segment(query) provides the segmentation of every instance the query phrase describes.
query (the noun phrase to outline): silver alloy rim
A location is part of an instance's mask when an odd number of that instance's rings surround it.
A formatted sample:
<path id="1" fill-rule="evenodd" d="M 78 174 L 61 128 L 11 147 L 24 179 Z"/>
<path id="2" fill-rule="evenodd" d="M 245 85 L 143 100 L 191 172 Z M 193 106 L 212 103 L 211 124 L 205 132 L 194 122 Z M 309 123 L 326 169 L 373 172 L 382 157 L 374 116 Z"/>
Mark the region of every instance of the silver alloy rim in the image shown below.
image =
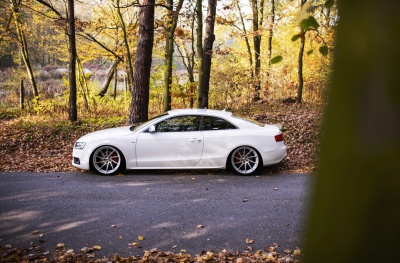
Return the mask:
<path id="1" fill-rule="evenodd" d="M 233 167 L 238 173 L 243 174 L 249 174 L 255 171 L 257 168 L 259 164 L 259 159 L 258 154 L 253 148 L 244 146 L 236 149 L 232 154 L 231 159 L 231 163 Z"/>
<path id="2" fill-rule="evenodd" d="M 121 164 L 121 156 L 119 152 L 114 147 L 108 146 L 104 146 L 99 148 L 95 151 L 95 152 L 93 156 L 93 164 L 95 168 L 99 173 L 104 174 L 110 174 L 118 170 Z"/>

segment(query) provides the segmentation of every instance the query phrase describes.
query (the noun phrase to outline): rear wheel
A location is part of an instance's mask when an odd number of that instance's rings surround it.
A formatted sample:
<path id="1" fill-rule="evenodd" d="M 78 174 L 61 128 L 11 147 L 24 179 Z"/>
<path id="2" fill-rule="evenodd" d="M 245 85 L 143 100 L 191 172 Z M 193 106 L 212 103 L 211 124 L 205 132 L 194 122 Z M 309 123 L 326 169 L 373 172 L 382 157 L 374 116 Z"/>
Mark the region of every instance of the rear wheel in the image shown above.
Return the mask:
<path id="1" fill-rule="evenodd" d="M 242 146 L 235 149 L 230 155 L 228 159 L 228 164 L 233 170 L 235 172 L 242 175 L 251 175 L 257 173 L 262 166 L 262 162 L 261 158 L 258 153 L 254 148 L 247 146 Z"/>
<path id="2" fill-rule="evenodd" d="M 112 175 L 117 174 L 124 169 L 124 158 L 122 154 L 119 150 L 112 146 L 101 146 L 95 150 L 91 158 L 91 166 L 93 170 L 100 174 L 105 175 Z"/>

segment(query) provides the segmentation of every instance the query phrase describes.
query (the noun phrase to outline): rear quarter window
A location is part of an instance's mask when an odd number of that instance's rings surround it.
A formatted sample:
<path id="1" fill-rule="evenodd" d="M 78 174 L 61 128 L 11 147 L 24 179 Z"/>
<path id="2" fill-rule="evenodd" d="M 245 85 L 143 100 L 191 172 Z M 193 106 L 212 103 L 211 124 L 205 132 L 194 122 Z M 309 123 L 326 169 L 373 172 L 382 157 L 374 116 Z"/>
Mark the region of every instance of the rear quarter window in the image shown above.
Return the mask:
<path id="1" fill-rule="evenodd" d="M 201 123 L 200 129 L 204 131 L 211 130 L 222 130 L 233 129 L 237 129 L 237 127 L 224 119 L 216 117 L 208 116 L 203 116 L 203 119 Z"/>

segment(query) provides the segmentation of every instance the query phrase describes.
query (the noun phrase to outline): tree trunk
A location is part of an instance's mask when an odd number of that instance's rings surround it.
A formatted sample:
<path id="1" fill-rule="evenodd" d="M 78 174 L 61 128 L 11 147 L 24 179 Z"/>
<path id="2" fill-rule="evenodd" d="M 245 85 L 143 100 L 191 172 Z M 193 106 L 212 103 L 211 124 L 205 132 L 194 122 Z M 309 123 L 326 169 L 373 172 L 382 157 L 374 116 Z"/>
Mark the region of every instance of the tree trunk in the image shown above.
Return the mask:
<path id="1" fill-rule="evenodd" d="M 303 76 L 303 59 L 305 43 L 305 33 L 302 28 L 301 30 L 300 37 L 301 42 L 300 47 L 298 61 L 298 72 L 299 84 L 297 93 L 297 97 L 296 102 L 298 103 L 302 103 L 303 84 L 304 83 Z"/>
<path id="2" fill-rule="evenodd" d="M 260 100 L 261 80 L 260 81 L 261 60 L 261 56 L 260 58 L 261 50 L 261 33 L 259 25 L 262 25 L 263 15 L 263 9 L 264 1 L 260 1 L 260 7 L 257 0 L 251 0 L 252 9 L 253 17 L 253 33 L 254 55 L 254 59 L 255 63 L 254 68 L 254 95 L 253 100 L 256 101 Z M 261 15 L 261 17 L 258 16 Z"/>
<path id="3" fill-rule="evenodd" d="M 322 262 L 327 263 L 392 262 L 397 261 L 398 244 L 400 233 L 400 184 L 399 167 L 400 129 L 400 92 L 399 88 L 400 78 L 399 54 L 400 36 L 397 32 L 400 21 L 400 2 L 391 0 L 376 1 L 372 0 L 357 0 L 349 1 L 343 0 L 338 2 L 340 14 L 340 23 L 337 31 L 333 72 L 329 93 L 321 146 L 319 168 L 312 184 L 314 187 L 304 251 L 304 263 Z"/>
<path id="4" fill-rule="evenodd" d="M 117 60 L 114 64 L 114 83 L 113 98 L 115 101 L 117 93 L 118 77 L 118 69 L 117 67 L 118 63 Z"/>
<path id="5" fill-rule="evenodd" d="M 134 79 L 134 72 L 132 62 L 131 54 L 128 40 L 126 28 L 125 23 L 123 19 L 120 7 L 120 0 L 118 0 L 116 1 L 117 5 L 117 11 L 121 24 L 121 26 L 123 34 L 124 43 L 126 51 L 126 60 L 128 67 L 128 86 L 130 91 L 132 92 L 132 87 Z"/>
<path id="6" fill-rule="evenodd" d="M 198 77 L 197 102 L 197 108 L 201 108 L 203 106 L 201 106 L 203 101 L 204 73 L 204 67 L 203 62 L 204 58 L 203 49 L 203 32 L 202 34 L 203 28 L 203 23 L 202 4 L 202 0 L 196 0 L 196 4 L 197 24 L 197 31 L 196 44 L 198 59 L 199 70 Z"/>
<path id="7" fill-rule="evenodd" d="M 252 53 L 248 36 L 247 37 L 247 32 L 243 16 L 241 10 L 241 8 L 239 4 L 239 0 L 236 0 L 235 3 L 238 9 L 238 11 L 244 34 L 245 41 L 247 49 L 249 63 L 250 69 L 251 78 L 253 81 L 254 77 L 253 62 Z"/>
<path id="8" fill-rule="evenodd" d="M 69 102 L 69 122 L 76 122 L 78 118 L 77 117 L 77 104 L 76 106 L 77 98 L 76 75 L 76 63 L 77 55 L 76 50 L 75 29 L 74 6 L 74 0 L 68 0 L 68 30 L 69 52 L 69 83 L 70 87 Z"/>
<path id="9" fill-rule="evenodd" d="M 24 82 L 22 78 L 20 81 L 20 109 L 23 110 L 24 108 Z"/>
<path id="10" fill-rule="evenodd" d="M 110 84 L 114 76 L 114 72 L 115 72 L 119 61 L 115 61 L 110 67 L 107 74 L 106 78 L 100 91 L 98 94 L 100 97 L 104 97 L 108 90 Z"/>
<path id="11" fill-rule="evenodd" d="M 172 73 L 173 62 L 174 44 L 174 35 L 178 20 L 179 13 L 183 4 L 183 0 L 179 0 L 176 10 L 174 12 L 173 7 L 174 5 L 173 0 L 168 0 L 169 14 L 168 22 L 168 26 L 166 34 L 166 44 L 165 61 L 166 69 L 164 83 L 165 90 L 164 93 L 164 112 L 171 110 L 171 95 Z"/>
<path id="12" fill-rule="evenodd" d="M 274 30 L 275 20 L 275 0 L 271 0 L 271 9 L 269 29 L 268 46 L 268 55 L 267 53 L 268 66 L 266 74 L 267 76 L 267 85 L 266 83 L 267 88 L 268 89 L 270 85 L 271 64 L 272 54 L 272 43 Z M 266 97 L 268 93 L 267 90 L 263 93 Z"/>
<path id="13" fill-rule="evenodd" d="M 204 60 L 203 62 L 204 66 L 203 68 L 204 72 L 202 92 L 203 92 L 202 108 L 208 108 L 208 104 L 209 86 L 211 70 L 212 58 L 213 50 L 213 44 L 215 39 L 214 30 L 216 11 L 217 0 L 208 0 L 208 10 L 206 20 L 205 36 L 204 43 L 203 54 Z"/>
<path id="14" fill-rule="evenodd" d="M 300 42 L 301 40 L 300 47 L 298 61 L 298 76 L 299 84 L 297 93 L 297 97 L 296 102 L 300 104 L 301 102 L 302 104 L 303 85 L 304 85 L 303 74 L 303 59 L 305 43 L 305 36 L 306 32 L 301 28 L 300 37 Z M 301 4 L 301 8 L 303 8 L 304 4 L 308 1 L 306 0 L 300 0 Z"/>
<path id="15" fill-rule="evenodd" d="M 130 123 L 139 123 L 148 120 L 149 89 L 152 58 L 152 53 L 154 34 L 154 8 L 155 0 L 143 0 L 142 7 L 140 7 L 139 22 L 140 25 L 135 63 L 135 68 L 134 89 L 132 95 L 132 99 L 130 107 Z"/>

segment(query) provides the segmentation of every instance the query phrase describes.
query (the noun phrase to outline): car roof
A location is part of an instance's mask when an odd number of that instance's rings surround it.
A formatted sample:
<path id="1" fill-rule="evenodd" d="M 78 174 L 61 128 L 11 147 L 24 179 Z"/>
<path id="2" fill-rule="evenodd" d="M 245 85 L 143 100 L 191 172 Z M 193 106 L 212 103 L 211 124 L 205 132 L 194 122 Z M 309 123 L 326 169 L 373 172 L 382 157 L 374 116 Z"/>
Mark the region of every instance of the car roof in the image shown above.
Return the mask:
<path id="1" fill-rule="evenodd" d="M 224 110 L 220 111 L 222 110 L 203 109 L 191 108 L 193 109 L 176 109 L 168 111 L 168 114 L 171 115 L 207 115 L 224 117 L 228 117 L 232 115 L 232 113 Z"/>

